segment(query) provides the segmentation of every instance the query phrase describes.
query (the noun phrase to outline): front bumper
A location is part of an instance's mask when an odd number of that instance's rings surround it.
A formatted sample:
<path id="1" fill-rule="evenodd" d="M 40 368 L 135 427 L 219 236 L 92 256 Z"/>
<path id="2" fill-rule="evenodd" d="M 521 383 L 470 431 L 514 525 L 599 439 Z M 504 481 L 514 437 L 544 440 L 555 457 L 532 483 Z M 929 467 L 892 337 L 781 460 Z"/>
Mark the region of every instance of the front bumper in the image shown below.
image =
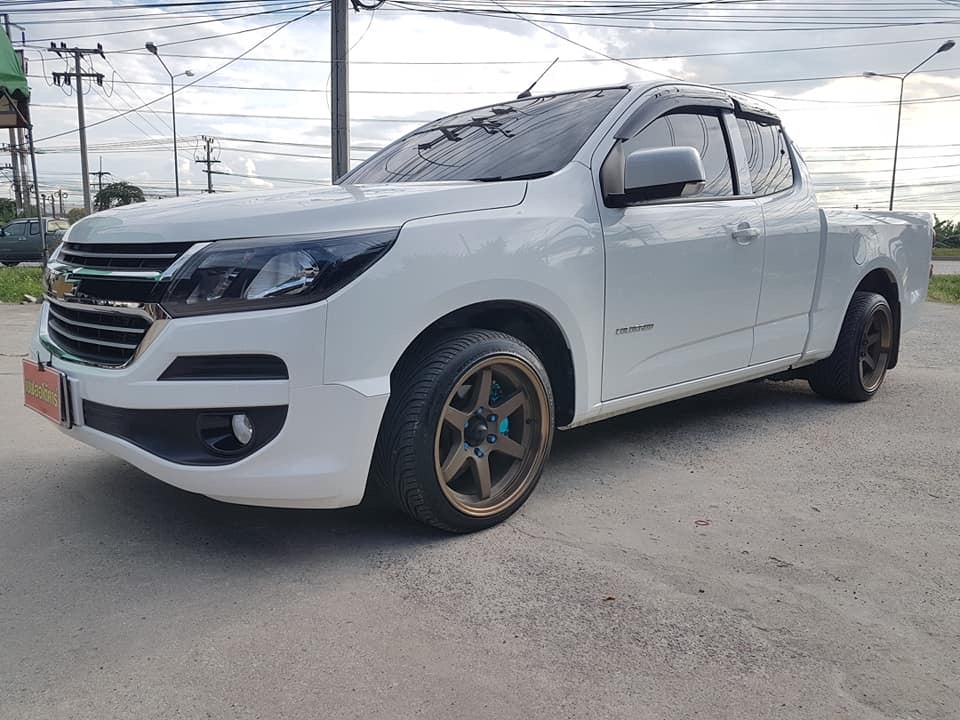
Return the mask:
<path id="1" fill-rule="evenodd" d="M 30 355 L 66 373 L 74 426 L 62 430 L 76 439 L 121 458 L 149 474 L 172 485 L 228 502 L 279 507 L 342 507 L 357 504 L 363 496 L 374 444 L 388 395 L 368 396 L 344 385 L 323 384 L 326 303 L 319 303 L 303 307 L 170 320 L 128 367 L 101 368 L 70 361 L 52 353 L 46 335 L 48 305 L 43 307 Z M 287 407 L 286 418 L 278 434 L 263 447 L 238 460 L 219 465 L 185 465 L 167 460 L 117 436 L 87 426 L 83 417 L 83 401 L 130 410 L 169 410 L 173 409 Z M 157 380 L 177 357 L 195 355 L 229 355 L 255 353 L 275 355 L 284 360 L 289 372 L 288 380 Z"/>

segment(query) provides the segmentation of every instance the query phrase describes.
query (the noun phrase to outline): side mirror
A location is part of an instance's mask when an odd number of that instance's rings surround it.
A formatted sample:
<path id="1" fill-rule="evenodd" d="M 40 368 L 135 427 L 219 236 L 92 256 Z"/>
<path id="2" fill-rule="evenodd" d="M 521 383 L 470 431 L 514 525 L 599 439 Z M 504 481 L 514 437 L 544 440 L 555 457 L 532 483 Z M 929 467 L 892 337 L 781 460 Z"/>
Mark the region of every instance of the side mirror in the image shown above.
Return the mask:
<path id="1" fill-rule="evenodd" d="M 669 147 L 634 151 L 624 161 L 624 198 L 627 203 L 681 197 L 687 185 L 704 183 L 706 179 L 702 161 L 699 152 L 691 147 Z"/>

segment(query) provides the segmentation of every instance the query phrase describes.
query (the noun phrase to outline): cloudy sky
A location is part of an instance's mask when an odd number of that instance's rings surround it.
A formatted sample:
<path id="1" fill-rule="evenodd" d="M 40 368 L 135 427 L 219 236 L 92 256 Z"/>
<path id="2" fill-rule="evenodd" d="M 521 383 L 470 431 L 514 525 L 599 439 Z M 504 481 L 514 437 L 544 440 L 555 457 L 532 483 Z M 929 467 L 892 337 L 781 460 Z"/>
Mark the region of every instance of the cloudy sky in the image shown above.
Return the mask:
<path id="1" fill-rule="evenodd" d="M 354 163 L 423 120 L 453 111 L 513 98 L 555 58 L 561 59 L 537 87 L 549 91 L 668 76 L 726 86 L 770 99 L 813 168 L 823 205 L 886 207 L 900 87 L 896 79 L 862 77 L 862 72 L 905 73 L 960 31 L 960 3 L 955 0 L 871 0 L 655 1 L 387 0 L 379 10 L 350 13 L 352 149 Z M 173 194 L 173 153 L 168 78 L 157 59 L 142 49 L 147 40 L 156 43 L 172 72 L 193 71 L 176 84 L 196 83 L 177 92 L 177 129 L 182 193 L 196 193 L 207 186 L 195 158 L 199 135 L 215 137 L 220 161 L 213 185 L 221 190 L 304 187 L 329 180 L 329 12 L 322 3 L 292 0 L 221 0 L 210 4 L 168 2 L 22 0 L 5 4 L 26 36 L 42 188 L 68 191 L 67 207 L 81 202 L 76 103 L 73 89 L 52 86 L 51 73 L 65 70 L 65 61 L 40 49 L 54 40 L 88 48 L 102 42 L 106 57 L 88 56 L 85 69 L 105 74 L 104 85 L 85 92 L 91 170 L 101 161 L 111 177 L 139 184 L 153 197 Z M 936 56 L 906 82 L 898 182 L 898 208 L 931 209 L 944 218 L 960 216 L 960 48 Z M 116 118 L 116 114 L 161 98 L 143 109 Z M 216 70 L 244 52 L 243 59 Z"/>

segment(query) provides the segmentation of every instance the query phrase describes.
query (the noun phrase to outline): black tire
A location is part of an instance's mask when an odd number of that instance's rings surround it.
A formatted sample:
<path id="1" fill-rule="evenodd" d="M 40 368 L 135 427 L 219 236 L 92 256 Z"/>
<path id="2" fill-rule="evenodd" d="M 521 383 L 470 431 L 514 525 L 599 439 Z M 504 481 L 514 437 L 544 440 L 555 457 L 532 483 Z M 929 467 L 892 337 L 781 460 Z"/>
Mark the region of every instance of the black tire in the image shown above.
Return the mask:
<path id="1" fill-rule="evenodd" d="M 552 443 L 554 424 L 554 403 L 547 372 L 538 356 L 517 338 L 500 332 L 467 328 L 429 342 L 409 356 L 394 373 L 392 393 L 383 418 L 371 466 L 371 476 L 398 508 L 417 521 L 454 533 L 474 532 L 502 522 L 524 503 L 537 484 Z M 523 401 L 520 408 L 499 418 L 492 414 L 498 407 L 508 413 L 508 400 L 489 394 L 483 401 L 489 401 L 488 409 L 470 407 L 492 384 L 496 393 L 508 392 L 514 377 L 517 381 L 508 399 L 513 403 Z M 486 499 L 467 499 L 454 490 L 455 483 L 477 481 L 477 498 L 485 498 L 476 465 L 486 464 Z M 458 431 L 450 421 L 449 413 L 461 412 L 467 422 Z M 490 443 L 468 447 L 468 438 L 476 438 L 478 431 L 483 439 L 477 443 L 500 439 L 500 448 Z M 494 467 L 510 466 L 503 479 L 491 484 Z M 441 454 L 451 459 L 462 451 L 461 464 L 441 462 Z M 447 482 L 441 480 L 454 464 L 457 468 Z M 508 442 L 512 453 L 522 449 L 522 459 L 514 454 L 507 456 Z M 453 406 L 463 404 L 463 412 Z M 487 378 L 485 387 L 479 378 Z M 449 454 L 442 447 L 447 442 Z"/>
<path id="2" fill-rule="evenodd" d="M 855 293 L 846 313 L 834 351 L 829 357 L 811 366 L 807 376 L 810 387 L 817 393 L 827 398 L 850 402 L 861 402 L 871 399 L 882 385 L 890 359 L 894 341 L 894 326 L 892 310 L 884 297 L 876 293 L 859 291 Z M 870 341 L 880 325 L 878 342 L 873 345 Z M 872 360 L 874 367 L 869 367 Z"/>

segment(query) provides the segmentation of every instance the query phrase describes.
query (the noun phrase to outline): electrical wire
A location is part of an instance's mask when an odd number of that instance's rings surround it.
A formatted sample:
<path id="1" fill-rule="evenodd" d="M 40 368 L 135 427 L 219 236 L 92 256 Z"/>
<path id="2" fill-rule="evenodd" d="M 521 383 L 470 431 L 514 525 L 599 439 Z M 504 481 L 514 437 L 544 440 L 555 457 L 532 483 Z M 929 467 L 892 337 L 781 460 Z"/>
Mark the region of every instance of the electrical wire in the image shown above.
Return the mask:
<path id="1" fill-rule="evenodd" d="M 135 112 L 161 100 L 168 98 L 173 94 L 207 78 L 226 68 L 240 58 L 261 46 L 285 28 L 318 12 L 322 8 L 316 8 L 284 23 L 236 57 L 224 63 L 213 70 L 201 75 L 194 81 L 185 84 L 179 88 L 156 99 L 108 118 L 86 125 L 86 129 L 100 125 L 123 116 L 131 112 Z M 35 144 L 73 133 L 74 129 L 36 139 Z"/>

